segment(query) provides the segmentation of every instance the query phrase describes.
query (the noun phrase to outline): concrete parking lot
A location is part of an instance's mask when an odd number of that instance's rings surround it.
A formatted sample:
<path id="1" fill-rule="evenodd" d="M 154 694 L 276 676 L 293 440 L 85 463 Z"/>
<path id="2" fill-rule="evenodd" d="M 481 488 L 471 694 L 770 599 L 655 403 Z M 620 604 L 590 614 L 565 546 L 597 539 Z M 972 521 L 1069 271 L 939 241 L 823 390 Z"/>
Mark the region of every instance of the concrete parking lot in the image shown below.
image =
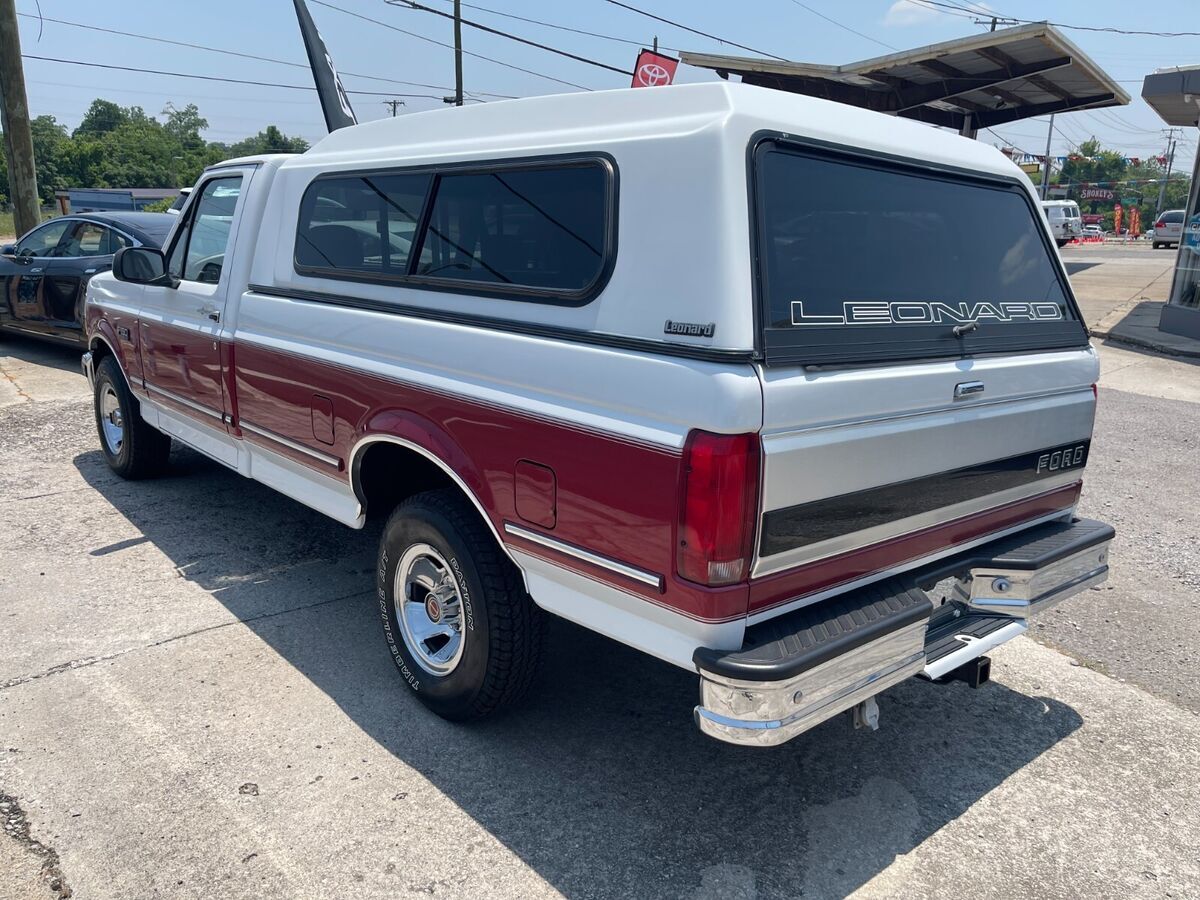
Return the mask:
<path id="1" fill-rule="evenodd" d="M 995 653 L 994 682 L 981 690 L 909 682 L 883 695 L 880 731 L 862 734 L 841 716 L 775 751 L 737 748 L 705 740 L 691 724 L 695 677 L 559 621 L 553 624 L 550 660 L 536 696 L 505 718 L 463 728 L 428 715 L 398 684 L 369 604 L 376 534 L 354 532 L 188 451 L 176 449 L 170 476 L 146 483 L 120 482 L 101 458 L 76 352 L 6 336 L 0 345 L 0 804 L 0 897 L 732 897 L 1187 897 L 1200 895 L 1200 549 L 1200 493 L 1194 475 L 1200 442 L 1200 366 L 1114 345 L 1104 346 L 1099 418 L 1082 511 L 1116 524 L 1112 580 L 1055 611 L 1041 627 Z M 1125 276 L 1126 300 L 1146 284 Z"/>

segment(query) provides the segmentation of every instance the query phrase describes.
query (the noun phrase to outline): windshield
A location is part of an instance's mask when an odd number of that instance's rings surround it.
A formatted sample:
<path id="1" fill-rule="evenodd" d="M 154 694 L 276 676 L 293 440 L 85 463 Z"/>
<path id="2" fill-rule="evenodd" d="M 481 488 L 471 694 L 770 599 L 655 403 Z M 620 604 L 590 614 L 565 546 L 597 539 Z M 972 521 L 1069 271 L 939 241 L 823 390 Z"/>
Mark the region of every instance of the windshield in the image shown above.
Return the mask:
<path id="1" fill-rule="evenodd" d="M 757 152 L 760 274 L 768 354 L 773 346 L 789 349 L 775 356 L 790 361 L 894 358 L 1082 344 L 1086 340 L 1056 261 L 1037 219 L 1038 211 L 1016 183 L 990 182 L 904 168 L 853 157 L 804 151 L 771 141 Z"/>

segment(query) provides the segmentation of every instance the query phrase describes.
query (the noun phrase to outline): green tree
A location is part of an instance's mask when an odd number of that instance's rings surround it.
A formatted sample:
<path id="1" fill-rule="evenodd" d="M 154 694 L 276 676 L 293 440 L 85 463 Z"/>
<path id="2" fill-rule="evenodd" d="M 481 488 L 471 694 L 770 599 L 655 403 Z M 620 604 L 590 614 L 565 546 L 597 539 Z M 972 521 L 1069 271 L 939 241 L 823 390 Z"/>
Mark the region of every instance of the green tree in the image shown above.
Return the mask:
<path id="1" fill-rule="evenodd" d="M 234 145 L 206 141 L 202 135 L 209 125 L 194 103 L 178 108 L 168 102 L 161 121 L 137 106 L 124 107 L 100 97 L 92 102 L 78 127 L 71 133 L 52 116 L 39 116 L 32 124 L 39 190 L 43 203 L 54 202 L 55 191 L 75 187 L 177 187 L 193 184 L 205 167 L 230 157 L 273 152 L 304 152 L 309 144 L 301 138 L 287 136 L 274 124 Z M 9 192 L 6 161 L 0 153 L 0 203 L 7 202 Z"/>
<path id="2" fill-rule="evenodd" d="M 267 153 L 285 153 L 289 152 L 302 153 L 309 148 L 308 142 L 298 137 L 287 137 L 276 125 L 268 125 L 266 129 L 253 136 L 231 145 L 228 149 L 231 158 L 236 157 Z"/>
<path id="3" fill-rule="evenodd" d="M 208 128 L 209 122 L 199 114 L 198 107 L 194 104 L 189 104 L 181 110 L 169 102 L 163 112 L 168 116 L 163 128 L 186 150 L 195 150 L 204 148 L 205 142 L 200 133 Z"/>
<path id="4" fill-rule="evenodd" d="M 89 136 L 97 136 L 109 133 L 128 121 L 129 117 L 129 112 L 111 101 L 97 98 L 92 103 L 79 125 L 73 133 L 72 137 Z"/>
<path id="5" fill-rule="evenodd" d="M 31 120 L 31 131 L 39 196 L 43 204 L 53 204 L 56 190 L 62 190 L 76 185 L 71 168 L 69 154 L 71 140 L 64 125 L 59 124 L 54 116 L 42 115 Z"/>

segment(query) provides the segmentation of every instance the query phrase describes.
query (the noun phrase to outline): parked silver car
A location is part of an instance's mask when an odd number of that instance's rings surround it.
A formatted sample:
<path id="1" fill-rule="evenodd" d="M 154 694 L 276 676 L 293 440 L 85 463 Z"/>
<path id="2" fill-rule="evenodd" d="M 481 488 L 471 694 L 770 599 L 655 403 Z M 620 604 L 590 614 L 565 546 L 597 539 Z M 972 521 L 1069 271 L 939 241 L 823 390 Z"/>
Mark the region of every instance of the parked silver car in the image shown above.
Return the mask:
<path id="1" fill-rule="evenodd" d="M 1152 244 L 1153 250 L 1162 247 L 1177 247 L 1181 239 L 1185 214 L 1185 210 L 1181 209 L 1163 211 L 1155 223 Z"/>

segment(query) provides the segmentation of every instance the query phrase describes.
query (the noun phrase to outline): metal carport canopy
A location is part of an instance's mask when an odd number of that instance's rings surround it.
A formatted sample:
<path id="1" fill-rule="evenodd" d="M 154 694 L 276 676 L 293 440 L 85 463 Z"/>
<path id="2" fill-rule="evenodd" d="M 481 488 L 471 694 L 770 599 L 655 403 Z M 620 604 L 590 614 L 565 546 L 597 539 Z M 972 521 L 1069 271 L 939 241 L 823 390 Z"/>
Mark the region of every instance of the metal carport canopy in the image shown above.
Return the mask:
<path id="1" fill-rule="evenodd" d="M 1129 104 L 1130 98 L 1097 64 L 1048 23 L 1035 23 L 967 37 L 845 65 L 829 65 L 685 52 L 680 55 L 684 63 L 716 71 L 722 78 L 736 73 L 746 83 L 809 95 L 957 129 L 967 135 L 983 128 L 1048 114 Z"/>

